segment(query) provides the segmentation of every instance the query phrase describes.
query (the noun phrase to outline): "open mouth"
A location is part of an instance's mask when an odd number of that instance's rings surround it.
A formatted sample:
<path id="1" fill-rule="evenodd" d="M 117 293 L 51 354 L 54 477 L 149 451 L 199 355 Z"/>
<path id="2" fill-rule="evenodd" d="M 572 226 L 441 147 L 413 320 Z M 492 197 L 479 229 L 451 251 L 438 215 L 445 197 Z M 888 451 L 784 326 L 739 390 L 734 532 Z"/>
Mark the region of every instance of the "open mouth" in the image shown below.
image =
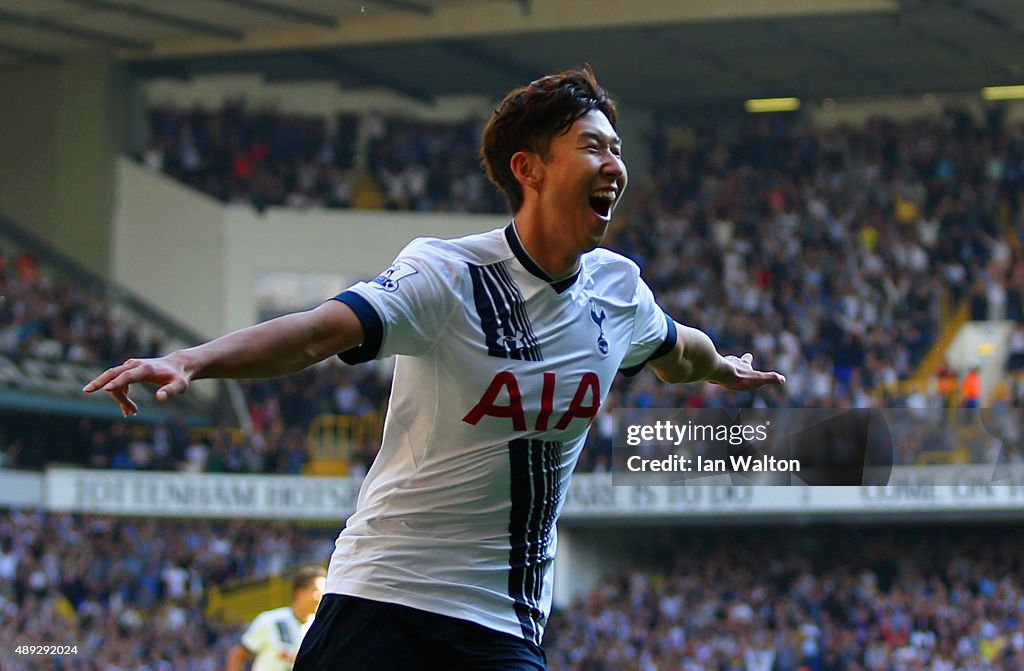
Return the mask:
<path id="1" fill-rule="evenodd" d="M 592 209 L 602 218 L 608 218 L 616 199 L 616 192 L 609 190 L 597 191 L 589 197 L 589 202 Z"/>

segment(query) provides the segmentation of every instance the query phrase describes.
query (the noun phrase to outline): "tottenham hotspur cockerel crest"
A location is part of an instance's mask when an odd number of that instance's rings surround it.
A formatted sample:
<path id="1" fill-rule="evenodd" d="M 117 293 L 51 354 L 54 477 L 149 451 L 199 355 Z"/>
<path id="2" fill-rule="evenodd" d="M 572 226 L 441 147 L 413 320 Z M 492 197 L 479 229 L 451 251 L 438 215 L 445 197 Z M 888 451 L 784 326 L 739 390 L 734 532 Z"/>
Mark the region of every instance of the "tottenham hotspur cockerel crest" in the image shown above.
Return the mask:
<path id="1" fill-rule="evenodd" d="M 606 356 L 609 351 L 609 344 L 604 334 L 603 327 L 603 323 L 606 318 L 606 313 L 602 308 L 599 312 L 595 303 L 592 299 L 590 302 L 590 315 L 591 319 L 597 326 L 599 331 L 596 342 L 596 347 L 602 356 Z"/>

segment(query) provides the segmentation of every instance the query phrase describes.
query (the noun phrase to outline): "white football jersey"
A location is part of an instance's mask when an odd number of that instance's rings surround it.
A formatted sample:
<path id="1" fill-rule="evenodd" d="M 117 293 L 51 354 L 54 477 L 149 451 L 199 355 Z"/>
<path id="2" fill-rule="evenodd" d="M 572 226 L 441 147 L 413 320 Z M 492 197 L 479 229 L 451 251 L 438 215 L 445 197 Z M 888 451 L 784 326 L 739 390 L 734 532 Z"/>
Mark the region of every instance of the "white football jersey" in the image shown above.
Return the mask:
<path id="1" fill-rule="evenodd" d="M 618 370 L 639 370 L 646 361 L 670 351 L 676 339 L 675 323 L 659 308 L 633 261 L 601 248 L 583 255 L 577 274 L 555 282 L 527 255 L 512 224 L 505 228 L 454 240 L 418 239 L 409 244 L 386 271 L 373 281 L 359 283 L 336 297 L 353 308 L 365 328 L 364 344 L 338 356 L 350 363 L 398 355 L 381 449 L 363 482 L 355 511 L 337 540 L 327 579 L 327 591 L 404 605 L 471 621 L 539 644 L 551 605 L 551 568 L 556 546 L 555 523 L 589 427 Z"/>
<path id="2" fill-rule="evenodd" d="M 251 667 L 252 671 L 291 671 L 298 647 L 312 622 L 312 616 L 305 622 L 299 622 L 290 606 L 264 611 L 255 618 L 241 637 L 241 645 L 255 656 Z"/>

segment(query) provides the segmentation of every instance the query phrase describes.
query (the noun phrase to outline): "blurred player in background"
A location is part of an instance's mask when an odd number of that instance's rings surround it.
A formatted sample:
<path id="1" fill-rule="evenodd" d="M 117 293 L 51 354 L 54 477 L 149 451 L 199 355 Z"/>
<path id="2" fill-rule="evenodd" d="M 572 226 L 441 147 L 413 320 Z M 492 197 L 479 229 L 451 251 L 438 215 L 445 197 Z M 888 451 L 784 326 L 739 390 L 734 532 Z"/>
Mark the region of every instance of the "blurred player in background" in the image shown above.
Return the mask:
<path id="1" fill-rule="evenodd" d="M 252 671 L 290 671 L 300 642 L 311 624 L 325 588 L 326 571 L 320 567 L 303 567 L 297 571 L 293 581 L 293 599 L 291 605 L 263 612 L 254 619 L 243 634 L 240 643 L 231 650 L 227 662 L 226 671 L 243 671 L 247 661 L 253 658 Z"/>
<path id="2" fill-rule="evenodd" d="M 706 333 L 676 323 L 662 311 L 633 261 L 599 247 L 628 181 L 613 103 L 588 67 L 542 78 L 507 94 L 484 130 L 482 154 L 490 177 L 506 195 L 515 218 L 507 227 L 455 240 L 416 239 L 372 282 L 362 282 L 310 311 L 284 316 L 157 359 L 130 360 L 103 373 L 85 387 L 85 392 L 109 391 L 127 415 L 138 411 L 127 392 L 133 382 L 156 383 L 158 401 L 185 392 L 192 379 L 219 377 L 265 377 L 291 374 L 337 353 L 348 364 L 398 355 L 381 449 L 362 485 L 356 508 L 339 537 L 329 570 L 326 595 L 296 660 L 296 670 L 545 669 L 540 643 L 550 609 L 556 521 L 588 430 L 618 371 L 631 375 L 649 363 L 661 379 L 672 382 L 710 381 L 736 391 L 785 382 L 779 373 L 753 370 L 751 356 L 721 356 Z"/>

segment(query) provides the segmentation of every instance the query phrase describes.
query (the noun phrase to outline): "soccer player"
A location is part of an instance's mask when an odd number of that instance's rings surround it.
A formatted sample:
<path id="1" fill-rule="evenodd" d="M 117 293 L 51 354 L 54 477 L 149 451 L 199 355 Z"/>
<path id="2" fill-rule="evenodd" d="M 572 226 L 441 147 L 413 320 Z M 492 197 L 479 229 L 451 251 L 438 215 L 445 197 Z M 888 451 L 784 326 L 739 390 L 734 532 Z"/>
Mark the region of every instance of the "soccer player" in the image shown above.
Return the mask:
<path id="1" fill-rule="evenodd" d="M 508 94 L 484 129 L 482 155 L 490 177 L 506 195 L 515 219 L 503 228 L 454 240 L 418 239 L 409 244 L 377 279 L 359 283 L 310 311 L 284 316 L 157 359 L 132 360 L 106 371 L 85 387 L 85 392 L 109 391 L 126 414 L 138 411 L 126 392 L 132 382 L 156 383 L 158 401 L 185 392 L 192 378 L 271 376 L 292 373 L 337 353 L 348 363 L 398 355 L 381 449 L 363 482 L 355 510 L 338 539 L 328 572 L 327 593 L 297 658 L 295 669 L 488 669 L 510 671 L 545 669 L 541 640 L 551 602 L 551 569 L 556 546 L 555 524 L 586 434 L 617 372 L 634 373 L 649 364 L 665 382 L 709 381 L 737 391 L 785 382 L 782 374 L 753 370 L 751 356 L 721 356 L 703 331 L 677 324 L 660 309 L 634 262 L 599 247 L 627 184 L 614 104 L 587 67 L 541 78 Z"/>
<path id="2" fill-rule="evenodd" d="M 326 571 L 320 567 L 303 567 L 297 571 L 293 581 L 293 599 L 291 605 L 263 612 L 256 617 L 242 635 L 240 643 L 231 650 L 227 662 L 226 671 L 242 671 L 247 661 L 253 657 L 251 671 L 290 671 L 300 642 L 312 622 L 325 588 Z"/>

